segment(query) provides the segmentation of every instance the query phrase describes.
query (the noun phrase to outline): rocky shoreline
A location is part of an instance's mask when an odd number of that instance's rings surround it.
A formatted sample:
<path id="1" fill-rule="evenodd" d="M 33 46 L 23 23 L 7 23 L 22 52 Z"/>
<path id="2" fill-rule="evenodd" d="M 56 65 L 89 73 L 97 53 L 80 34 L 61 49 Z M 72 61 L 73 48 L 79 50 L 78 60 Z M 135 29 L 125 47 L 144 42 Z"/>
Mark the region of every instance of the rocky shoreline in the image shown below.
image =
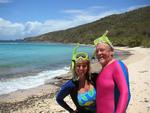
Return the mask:
<path id="1" fill-rule="evenodd" d="M 22 101 L 15 102 L 11 103 L 0 103 L 0 112 L 3 113 L 7 113 L 11 112 L 16 111 L 19 109 L 27 108 L 32 107 L 35 105 L 35 102 L 40 100 L 41 101 L 47 98 L 54 98 L 55 93 L 51 93 L 49 94 L 43 95 L 39 97 L 40 96 L 33 96 L 29 97 L 26 99 Z"/>
<path id="2" fill-rule="evenodd" d="M 68 74 L 60 76 L 54 77 L 54 78 L 49 80 L 45 82 L 45 85 L 43 85 L 43 88 L 34 88 L 26 90 L 18 91 L 14 92 L 10 94 L 5 94 L 0 96 L 0 113 L 12 113 L 21 109 L 27 108 L 25 109 L 31 108 L 36 105 L 34 104 L 39 101 L 44 102 L 45 99 L 54 99 L 57 92 L 62 84 L 71 78 L 70 71 Z M 24 96 L 27 92 L 30 92 L 30 90 L 42 90 L 45 92 L 41 93 L 43 94 L 30 94 L 30 96 L 26 95 L 25 96 L 25 97 L 20 99 L 19 97 L 19 99 L 15 99 L 14 95 L 13 94 L 17 95 L 21 96 L 20 95 Z M 47 90 L 44 87 L 44 86 L 49 87 L 51 87 L 53 90 L 50 89 L 50 91 L 44 91 L 44 90 Z M 42 87 L 41 85 L 40 87 Z M 42 91 L 38 91 L 40 92 Z"/>

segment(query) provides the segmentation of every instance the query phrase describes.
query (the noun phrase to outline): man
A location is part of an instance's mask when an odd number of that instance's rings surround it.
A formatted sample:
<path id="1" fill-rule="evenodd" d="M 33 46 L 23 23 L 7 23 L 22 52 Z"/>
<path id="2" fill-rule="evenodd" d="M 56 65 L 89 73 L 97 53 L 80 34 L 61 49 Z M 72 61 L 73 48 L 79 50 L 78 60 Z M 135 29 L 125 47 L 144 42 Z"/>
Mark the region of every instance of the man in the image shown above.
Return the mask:
<path id="1" fill-rule="evenodd" d="M 102 66 L 102 70 L 100 72 L 96 81 L 96 92 L 97 90 L 96 99 L 96 109 L 97 113 L 125 113 L 130 99 L 130 94 L 129 85 L 128 72 L 127 68 L 123 62 L 115 59 L 113 54 L 114 50 L 114 48 L 112 44 L 106 35 L 108 31 L 104 34 L 104 35 L 93 41 L 96 47 L 96 56 L 99 62 Z"/>

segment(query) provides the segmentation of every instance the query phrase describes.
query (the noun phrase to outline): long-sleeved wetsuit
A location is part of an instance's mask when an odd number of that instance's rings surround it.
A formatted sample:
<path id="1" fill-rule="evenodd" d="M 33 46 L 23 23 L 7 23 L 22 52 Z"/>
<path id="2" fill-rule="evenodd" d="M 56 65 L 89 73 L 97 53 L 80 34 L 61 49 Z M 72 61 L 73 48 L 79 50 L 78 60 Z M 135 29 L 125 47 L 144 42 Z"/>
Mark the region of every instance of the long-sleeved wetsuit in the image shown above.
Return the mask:
<path id="1" fill-rule="evenodd" d="M 124 64 L 124 63 L 119 60 L 120 61 L 116 60 L 115 61 L 108 65 L 103 68 L 99 74 L 98 77 L 96 81 L 97 94 L 96 95 L 96 109 L 97 113 L 125 113 L 128 103 L 130 99 L 129 81 L 128 76 L 128 72 L 127 68 Z"/>
<path id="2" fill-rule="evenodd" d="M 73 81 L 72 79 L 68 81 L 63 85 L 62 86 L 59 92 L 57 93 L 56 100 L 60 106 L 61 106 L 71 113 L 72 111 L 73 113 L 73 110 L 64 100 L 65 97 L 69 95 L 70 95 L 73 101 L 76 106 L 77 111 L 79 111 L 76 113 L 90 113 L 92 112 L 86 109 L 82 106 L 80 106 L 77 99 L 78 87 L 79 83 L 78 85 L 78 81 Z M 96 78 L 98 74 L 96 73 L 92 73 L 91 83 L 95 86 L 94 82 L 95 84 L 96 82 Z"/>

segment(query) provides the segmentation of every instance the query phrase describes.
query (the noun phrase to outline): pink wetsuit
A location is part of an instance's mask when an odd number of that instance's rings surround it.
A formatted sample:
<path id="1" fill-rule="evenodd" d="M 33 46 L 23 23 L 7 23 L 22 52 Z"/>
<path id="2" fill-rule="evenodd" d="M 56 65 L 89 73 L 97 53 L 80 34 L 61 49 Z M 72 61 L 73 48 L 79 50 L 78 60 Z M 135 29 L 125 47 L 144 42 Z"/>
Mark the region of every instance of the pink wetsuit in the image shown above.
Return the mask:
<path id="1" fill-rule="evenodd" d="M 99 74 L 99 75 L 96 82 L 97 93 L 96 98 L 96 103 L 97 109 L 96 107 L 97 113 L 125 113 L 128 103 L 130 99 L 129 81 L 128 76 L 128 72 L 127 68 L 124 64 L 123 62 L 116 60 L 115 61 L 103 68 Z"/>

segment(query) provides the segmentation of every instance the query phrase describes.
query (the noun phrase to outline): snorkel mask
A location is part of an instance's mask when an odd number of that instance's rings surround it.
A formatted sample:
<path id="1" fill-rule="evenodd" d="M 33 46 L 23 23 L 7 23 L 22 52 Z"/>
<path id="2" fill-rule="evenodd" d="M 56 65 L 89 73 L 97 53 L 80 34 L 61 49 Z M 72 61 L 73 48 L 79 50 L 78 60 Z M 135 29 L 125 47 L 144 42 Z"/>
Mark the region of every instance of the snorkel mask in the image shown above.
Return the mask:
<path id="1" fill-rule="evenodd" d="M 101 43 L 105 43 L 108 44 L 113 50 L 113 45 L 112 44 L 106 35 L 108 34 L 108 30 L 106 30 L 106 32 L 100 37 L 94 40 L 94 44 L 96 47 L 99 43 L 103 42 Z"/>
<path id="2" fill-rule="evenodd" d="M 78 47 L 79 49 L 79 44 L 76 44 L 78 45 L 74 48 L 72 56 L 72 70 L 74 70 L 75 64 L 77 62 L 83 60 L 89 60 L 88 54 L 85 52 L 77 52 Z"/>

